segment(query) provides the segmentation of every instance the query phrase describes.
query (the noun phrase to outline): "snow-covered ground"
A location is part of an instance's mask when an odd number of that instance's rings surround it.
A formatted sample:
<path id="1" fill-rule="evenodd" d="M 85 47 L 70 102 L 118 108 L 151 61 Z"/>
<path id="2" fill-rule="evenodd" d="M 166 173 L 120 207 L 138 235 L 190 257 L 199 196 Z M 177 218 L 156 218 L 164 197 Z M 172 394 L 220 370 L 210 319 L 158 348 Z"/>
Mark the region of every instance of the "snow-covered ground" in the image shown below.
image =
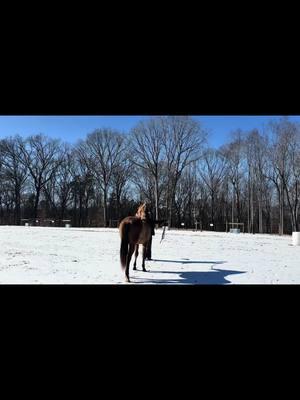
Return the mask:
<path id="1" fill-rule="evenodd" d="M 165 239 L 160 243 L 162 230 L 158 229 L 153 239 L 152 253 L 153 261 L 146 261 L 147 273 L 141 271 L 141 257 L 138 258 L 137 272 L 130 269 L 131 283 L 148 284 L 300 284 L 300 246 L 292 246 L 291 236 L 279 236 L 224 233 L 214 232 L 166 231 Z M 125 283 L 119 260 L 120 239 L 118 229 L 86 228 L 57 228 L 0 226 L 0 283 L 27 284 L 116 284 Z"/>

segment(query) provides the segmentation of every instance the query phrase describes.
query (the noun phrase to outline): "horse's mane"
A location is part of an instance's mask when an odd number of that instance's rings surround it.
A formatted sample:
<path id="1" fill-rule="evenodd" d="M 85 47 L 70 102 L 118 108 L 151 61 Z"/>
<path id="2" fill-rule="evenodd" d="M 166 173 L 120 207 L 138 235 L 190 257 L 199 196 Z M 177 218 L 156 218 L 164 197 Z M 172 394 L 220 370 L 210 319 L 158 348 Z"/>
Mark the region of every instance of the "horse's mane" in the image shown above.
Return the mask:
<path id="1" fill-rule="evenodd" d="M 136 213 L 136 217 L 140 218 L 140 219 L 144 220 L 148 219 L 147 206 L 147 204 L 146 203 L 142 203 L 144 204 L 140 205 Z"/>

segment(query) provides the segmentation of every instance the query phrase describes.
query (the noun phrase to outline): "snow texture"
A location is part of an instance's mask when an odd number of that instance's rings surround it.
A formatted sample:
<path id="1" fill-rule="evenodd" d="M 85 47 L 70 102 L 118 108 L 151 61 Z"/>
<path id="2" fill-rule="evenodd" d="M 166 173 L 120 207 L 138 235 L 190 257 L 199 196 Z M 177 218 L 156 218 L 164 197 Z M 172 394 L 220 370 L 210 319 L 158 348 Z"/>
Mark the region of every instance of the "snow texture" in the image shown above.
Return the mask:
<path id="1" fill-rule="evenodd" d="M 141 271 L 141 250 L 137 263 L 137 271 L 132 270 L 133 258 L 130 269 L 131 284 L 300 284 L 300 246 L 293 246 L 291 236 L 239 234 L 201 231 L 196 232 L 188 231 L 166 230 L 165 239 L 160 243 L 162 230 L 158 229 L 153 239 L 152 252 L 153 261 L 146 261 L 147 272 Z M 61 228 L 0 226 L 0 283 L 4 284 L 126 284 L 119 260 L 120 238 L 118 229 L 88 228 Z"/>

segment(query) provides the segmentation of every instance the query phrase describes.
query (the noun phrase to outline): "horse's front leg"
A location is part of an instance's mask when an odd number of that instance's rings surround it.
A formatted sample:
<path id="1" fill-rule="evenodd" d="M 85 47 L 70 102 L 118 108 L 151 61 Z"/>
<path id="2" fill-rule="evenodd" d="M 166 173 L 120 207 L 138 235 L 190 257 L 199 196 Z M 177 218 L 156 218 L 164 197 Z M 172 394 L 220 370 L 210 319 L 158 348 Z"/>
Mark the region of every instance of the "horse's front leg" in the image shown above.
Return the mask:
<path id="1" fill-rule="evenodd" d="M 136 265 L 137 259 L 139 252 L 139 244 L 136 244 L 135 251 L 135 259 L 134 263 L 133 270 L 136 270 Z"/>
<path id="2" fill-rule="evenodd" d="M 147 244 L 143 244 L 142 257 L 142 268 L 144 272 L 148 272 L 147 271 L 145 268 L 145 261 L 147 246 Z"/>

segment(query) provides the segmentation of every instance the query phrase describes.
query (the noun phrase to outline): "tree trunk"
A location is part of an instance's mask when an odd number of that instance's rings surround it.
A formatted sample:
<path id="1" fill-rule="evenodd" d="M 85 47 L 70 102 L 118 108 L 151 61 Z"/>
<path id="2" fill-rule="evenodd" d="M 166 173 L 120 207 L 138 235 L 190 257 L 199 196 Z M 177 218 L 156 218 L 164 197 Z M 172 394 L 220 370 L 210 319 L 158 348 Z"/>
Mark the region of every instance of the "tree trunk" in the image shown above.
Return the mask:
<path id="1" fill-rule="evenodd" d="M 254 192 L 253 187 L 253 181 L 251 184 L 251 201 L 250 199 L 251 205 L 251 232 L 252 234 L 256 233 L 254 231 L 254 207 L 253 192 Z"/>
<path id="2" fill-rule="evenodd" d="M 279 193 L 279 219 L 280 217 L 279 226 L 279 235 L 283 235 L 284 221 L 284 206 L 283 197 L 284 193 L 283 192 L 283 183 L 281 179 L 281 183 Z"/>
<path id="3" fill-rule="evenodd" d="M 155 219 L 158 220 L 159 220 L 159 209 L 158 192 L 158 177 L 155 177 Z"/>
<path id="4" fill-rule="evenodd" d="M 168 204 L 168 229 L 171 229 L 172 223 L 172 219 L 173 203 L 174 199 L 173 198 L 173 193 L 170 197 Z"/>
<path id="5" fill-rule="evenodd" d="M 248 173 L 248 192 L 247 207 L 248 205 L 247 212 L 247 219 L 248 233 L 250 233 L 250 211 L 251 203 L 250 199 L 251 195 L 250 182 L 250 177 Z"/>
<path id="6" fill-rule="evenodd" d="M 259 227 L 259 233 L 263 234 L 263 230 L 262 215 L 262 204 L 261 191 L 259 188 L 258 199 L 258 211 Z"/>
<path id="7" fill-rule="evenodd" d="M 106 186 L 103 190 L 103 194 L 104 196 L 103 200 L 104 202 L 103 209 L 103 213 L 104 227 L 107 227 L 107 188 Z"/>
<path id="8" fill-rule="evenodd" d="M 64 218 L 65 212 L 65 208 L 66 208 L 64 204 L 62 204 L 61 207 L 61 214 L 60 217 L 62 221 Z"/>
<path id="9" fill-rule="evenodd" d="M 214 216 L 214 193 L 212 190 L 211 195 L 211 222 L 213 225 L 215 231 Z"/>
<path id="10" fill-rule="evenodd" d="M 40 188 L 38 189 L 36 189 L 36 193 L 34 205 L 34 219 L 37 219 L 38 215 L 38 209 L 40 194 Z"/>
<path id="11" fill-rule="evenodd" d="M 21 196 L 20 191 L 18 187 L 16 187 L 15 192 L 15 223 L 16 225 L 20 225 L 21 223 Z"/>
<path id="12" fill-rule="evenodd" d="M 81 228 L 82 224 L 82 213 L 83 207 L 82 202 L 83 204 L 82 198 L 82 194 L 80 191 L 79 200 L 79 225 Z"/>

